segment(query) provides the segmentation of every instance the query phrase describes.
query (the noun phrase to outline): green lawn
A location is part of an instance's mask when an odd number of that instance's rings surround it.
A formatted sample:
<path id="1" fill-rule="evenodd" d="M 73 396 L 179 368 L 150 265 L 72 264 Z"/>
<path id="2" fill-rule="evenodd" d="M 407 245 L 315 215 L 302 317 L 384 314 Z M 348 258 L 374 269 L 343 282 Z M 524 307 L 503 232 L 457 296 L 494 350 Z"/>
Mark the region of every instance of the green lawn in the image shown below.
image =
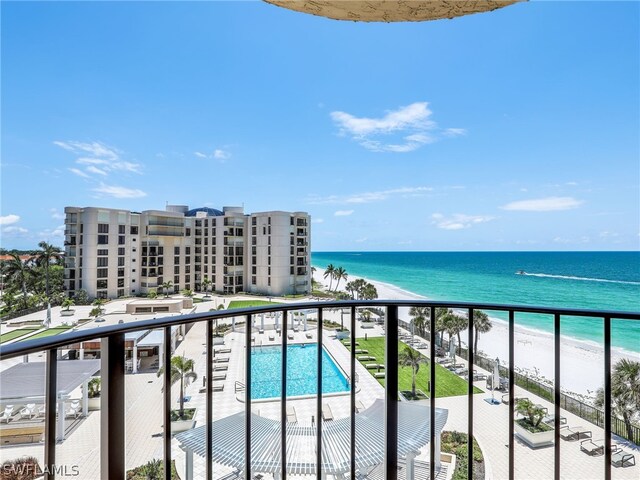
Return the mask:
<path id="1" fill-rule="evenodd" d="M 71 327 L 57 327 L 53 328 L 47 329 L 33 336 L 29 337 L 29 340 L 46 337 L 63 333 L 71 329 Z"/>
<path id="2" fill-rule="evenodd" d="M 231 301 L 228 308 L 229 309 L 245 308 L 261 306 L 270 305 L 277 305 L 281 303 L 277 302 L 272 302 L 260 300 L 246 300 L 242 301 Z"/>
<path id="3" fill-rule="evenodd" d="M 461 395 L 466 395 L 468 392 L 468 385 L 467 381 L 451 372 L 440 365 L 436 365 L 436 398 Z M 367 355 L 376 357 L 376 361 L 367 361 L 361 362 L 362 364 L 371 363 L 384 363 L 384 343 L 385 339 L 381 337 L 368 338 L 370 339 L 359 338 L 356 340 L 359 344 L 358 349 L 369 350 Z M 427 363 L 421 365 L 418 373 L 416 377 L 416 388 L 421 390 L 428 395 L 428 381 L 430 377 L 429 366 Z M 410 367 L 401 366 L 399 369 L 399 390 L 411 390 L 412 378 L 412 372 Z M 408 347 L 399 341 L 399 352 Z M 483 393 L 479 388 L 474 387 L 474 393 Z M 386 379 L 376 379 L 384 386 Z M 372 375 L 378 370 L 368 370 Z"/>
<path id="4" fill-rule="evenodd" d="M 40 328 L 34 327 L 29 327 L 27 328 L 22 328 L 14 330 L 10 332 L 5 333 L 0 336 L 0 343 L 7 342 L 36 331 Z"/>

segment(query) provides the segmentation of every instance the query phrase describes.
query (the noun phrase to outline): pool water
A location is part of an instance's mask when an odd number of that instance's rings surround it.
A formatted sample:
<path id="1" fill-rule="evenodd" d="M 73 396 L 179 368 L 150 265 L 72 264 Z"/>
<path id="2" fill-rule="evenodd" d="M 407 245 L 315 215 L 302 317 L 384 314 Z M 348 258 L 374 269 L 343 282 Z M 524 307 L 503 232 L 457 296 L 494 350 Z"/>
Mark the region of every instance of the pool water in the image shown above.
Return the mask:
<path id="1" fill-rule="evenodd" d="M 261 399 L 281 397 L 281 380 L 282 350 L 280 346 L 271 347 L 255 347 L 252 352 L 251 373 L 251 399 Z M 288 345 L 287 350 L 287 396 L 294 396 L 315 395 L 317 391 L 317 345 L 312 344 L 304 345 Z M 323 348 L 322 363 L 322 393 L 349 392 L 350 386 L 345 376 L 327 352 Z"/>

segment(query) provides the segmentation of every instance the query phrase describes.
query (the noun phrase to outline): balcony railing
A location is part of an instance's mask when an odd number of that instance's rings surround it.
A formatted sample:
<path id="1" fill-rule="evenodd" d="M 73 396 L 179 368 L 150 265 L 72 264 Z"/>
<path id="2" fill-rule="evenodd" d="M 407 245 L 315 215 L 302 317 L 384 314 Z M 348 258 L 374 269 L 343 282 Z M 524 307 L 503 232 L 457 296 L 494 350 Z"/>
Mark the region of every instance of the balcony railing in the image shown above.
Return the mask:
<path id="1" fill-rule="evenodd" d="M 436 332 L 436 308 L 447 308 L 466 312 L 468 339 L 474 338 L 474 311 L 505 312 L 508 316 L 508 367 L 502 371 L 508 375 L 509 424 L 508 429 L 508 478 L 515 478 L 515 387 L 518 377 L 515 367 L 515 315 L 522 313 L 545 314 L 553 317 L 555 373 L 552 395 L 554 420 L 553 464 L 554 478 L 560 479 L 560 437 L 562 398 L 560 376 L 562 362 L 560 336 L 563 317 L 580 317 L 582 321 L 599 321 L 603 325 L 604 341 L 604 411 L 601 417 L 604 429 L 603 466 L 601 473 L 591 472 L 597 477 L 611 480 L 612 430 L 617 418 L 612 411 L 611 350 L 611 319 L 640 321 L 640 313 L 630 312 L 560 309 L 526 306 L 435 301 L 397 301 L 375 300 L 341 302 L 335 301 L 286 304 L 193 314 L 111 325 L 3 345 L 0 349 L 1 359 L 14 361 L 28 354 L 46 353 L 44 445 L 45 478 L 51 479 L 56 461 L 56 426 L 57 376 L 63 362 L 57 354 L 71 345 L 100 340 L 100 371 L 102 386 L 99 446 L 100 478 L 121 479 L 125 477 L 125 337 L 126 333 L 157 329 L 164 329 L 163 352 L 172 352 L 172 328 L 188 324 L 204 324 L 206 328 L 206 378 L 214 379 L 214 325 L 225 319 L 243 317 L 245 325 L 250 325 L 267 315 L 278 315 L 286 329 L 291 319 L 297 318 L 296 311 L 311 312 L 317 316 L 317 326 L 323 325 L 325 312 L 339 310 L 349 312 L 345 325 L 350 331 L 350 346 L 356 346 L 357 309 L 366 308 L 384 312 L 385 385 L 384 407 L 384 459 L 381 465 L 386 479 L 397 480 L 399 463 L 399 381 L 398 346 L 399 308 L 424 307 L 428 313 L 426 328 L 431 332 Z M 244 414 L 243 469 L 236 478 L 253 478 L 252 457 L 259 454 L 252 450 L 252 423 L 255 419 L 252 413 L 252 364 L 255 354 L 253 348 L 243 348 L 244 378 L 243 400 L 246 406 Z M 279 403 L 279 465 L 287 466 L 278 472 L 285 480 L 296 468 L 296 458 L 288 459 L 287 443 L 289 439 L 286 361 L 288 335 L 281 334 L 282 370 Z M 321 419 L 323 415 L 323 355 L 318 353 L 316 361 L 317 375 L 317 391 L 314 414 L 318 421 L 305 431 L 315 436 L 315 462 L 312 466 L 314 478 L 320 478 L 329 467 L 322 437 L 329 434 Z M 160 364 L 164 368 L 162 396 L 164 427 L 162 433 L 165 478 L 169 480 L 172 460 L 170 417 L 172 407 L 171 386 L 171 355 L 164 355 Z M 213 422 L 213 382 L 208 381 L 203 389 L 207 399 L 202 451 L 206 460 L 205 479 L 212 480 L 215 448 Z M 338 448 L 348 449 L 349 464 L 345 478 L 365 478 L 357 470 L 356 460 L 362 455 L 356 448 L 356 385 L 349 381 L 349 444 Z M 474 384 L 469 380 L 466 395 L 466 408 L 469 458 L 473 458 L 474 406 Z M 429 392 L 435 392 L 438 381 L 436 374 L 437 342 L 431 341 L 428 348 Z M 344 374 L 356 380 L 356 347 L 348 351 L 349 369 Z M 436 428 L 428 428 L 430 459 L 436 456 Z M 473 342 L 469 340 L 465 355 L 471 367 L 478 364 Z M 436 425 L 436 401 L 429 402 L 428 411 L 429 425 Z M 251 345 L 256 329 L 244 328 L 245 345 Z M 433 460 L 428 464 L 429 478 L 436 479 L 436 464 Z M 467 478 L 474 479 L 474 462 L 467 462 Z M 322 351 L 324 335 L 316 335 L 317 352 Z"/>

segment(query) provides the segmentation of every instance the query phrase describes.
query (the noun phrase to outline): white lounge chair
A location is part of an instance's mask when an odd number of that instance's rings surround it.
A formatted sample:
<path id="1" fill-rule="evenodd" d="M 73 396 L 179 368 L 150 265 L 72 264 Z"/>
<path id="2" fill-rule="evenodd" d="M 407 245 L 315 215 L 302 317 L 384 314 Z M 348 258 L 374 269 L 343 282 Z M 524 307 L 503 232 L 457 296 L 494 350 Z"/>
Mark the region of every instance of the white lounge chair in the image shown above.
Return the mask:
<path id="1" fill-rule="evenodd" d="M 365 410 L 364 404 L 359 400 L 357 400 L 355 404 L 356 413 L 360 413 L 361 411 Z"/>
<path id="2" fill-rule="evenodd" d="M 275 335 L 273 334 L 269 334 L 268 337 L 269 341 L 274 341 L 275 339 Z"/>
<path id="3" fill-rule="evenodd" d="M 294 339 L 294 335 L 291 331 L 290 333 L 288 333 L 287 337 L 289 340 L 293 340 Z"/>
<path id="4" fill-rule="evenodd" d="M 78 400 L 72 400 L 66 411 L 66 416 L 72 416 L 77 419 L 81 412 L 81 408 L 80 401 Z"/>
<path id="5" fill-rule="evenodd" d="M 212 389 L 213 392 L 220 392 L 224 390 L 224 383 L 214 383 Z"/>
<path id="6" fill-rule="evenodd" d="M 385 376 L 386 376 L 384 372 L 376 372 L 375 374 L 374 372 L 374 377 L 377 378 L 385 378 Z"/>
<path id="7" fill-rule="evenodd" d="M 212 377 L 212 381 L 219 381 L 226 380 L 227 373 L 220 373 L 218 374 L 214 374 Z"/>
<path id="8" fill-rule="evenodd" d="M 322 416 L 323 420 L 328 421 L 333 421 L 334 419 L 332 411 L 329 404 L 327 403 L 323 403 L 322 408 Z"/>
<path id="9" fill-rule="evenodd" d="M 228 365 L 213 365 L 213 371 L 227 371 L 228 369 Z"/>
<path id="10" fill-rule="evenodd" d="M 286 411 L 287 413 L 287 423 L 297 423 L 297 416 L 296 412 L 295 407 L 291 405 L 287 405 Z"/>
<path id="11" fill-rule="evenodd" d="M 312 339 L 313 336 L 311 332 L 306 332 L 306 334 L 305 335 L 307 339 Z"/>
<path id="12" fill-rule="evenodd" d="M 3 413 L 0 417 L 0 422 L 4 420 L 7 424 L 10 421 L 13 415 L 14 407 L 13 405 L 6 405 Z"/>
<path id="13" fill-rule="evenodd" d="M 19 411 L 21 419 L 22 418 L 27 418 L 31 419 L 36 416 L 37 416 L 36 405 L 33 403 L 29 404 L 28 404 L 23 408 Z"/>

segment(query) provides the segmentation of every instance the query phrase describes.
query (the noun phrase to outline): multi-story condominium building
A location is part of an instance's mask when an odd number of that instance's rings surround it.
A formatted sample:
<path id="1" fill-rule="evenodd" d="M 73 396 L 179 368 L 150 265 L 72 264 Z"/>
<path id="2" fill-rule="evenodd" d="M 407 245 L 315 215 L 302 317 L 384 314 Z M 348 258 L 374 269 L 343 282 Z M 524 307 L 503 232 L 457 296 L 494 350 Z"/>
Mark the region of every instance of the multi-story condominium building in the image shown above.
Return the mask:
<path id="1" fill-rule="evenodd" d="M 108 298 L 142 294 L 155 290 L 160 293 L 164 284 L 170 282 L 174 293 L 188 288 L 197 291 L 208 290 L 228 294 L 243 292 L 272 295 L 309 293 L 311 289 L 310 254 L 310 222 L 308 213 L 275 211 L 245 214 L 241 207 L 224 207 L 222 211 L 210 208 L 191 209 L 181 205 L 170 205 L 164 210 L 150 210 L 141 212 L 93 207 L 65 207 L 65 286 L 70 296 L 82 289 L 91 297 Z"/>

